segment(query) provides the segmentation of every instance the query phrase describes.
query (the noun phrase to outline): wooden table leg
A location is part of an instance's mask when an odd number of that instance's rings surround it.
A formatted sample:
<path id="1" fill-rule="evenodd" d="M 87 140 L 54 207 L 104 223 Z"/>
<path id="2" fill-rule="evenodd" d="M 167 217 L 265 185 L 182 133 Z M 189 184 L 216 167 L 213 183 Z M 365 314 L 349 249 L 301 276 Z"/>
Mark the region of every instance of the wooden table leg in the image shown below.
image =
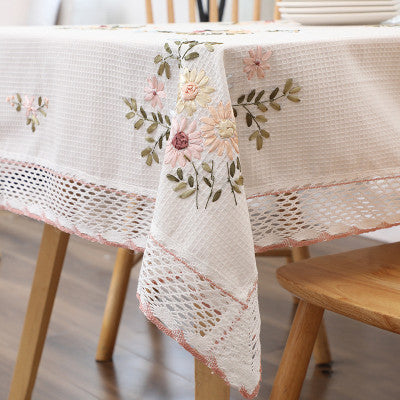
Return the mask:
<path id="1" fill-rule="evenodd" d="M 332 363 L 332 359 L 326 330 L 324 321 L 321 321 L 320 327 L 313 351 L 314 360 L 317 365 L 328 365 Z M 310 258 L 309 247 L 298 247 L 292 249 L 293 258 L 295 262 Z"/>
<path id="2" fill-rule="evenodd" d="M 34 277 L 23 329 L 18 355 L 10 390 L 8 400 L 30 400 L 32 393 L 44 345 L 61 272 L 69 238 L 69 234 L 63 232 L 52 226 L 45 224 Z"/>
<path id="3" fill-rule="evenodd" d="M 311 356 L 313 348 L 319 329 L 322 320 L 324 309 L 301 300 L 299 303 L 296 314 L 279 367 L 270 396 L 270 400 L 298 400 Z"/>
<path id="4" fill-rule="evenodd" d="M 128 287 L 131 270 L 134 264 L 141 258 L 142 254 L 135 256 L 134 251 L 119 247 L 116 259 L 107 299 L 100 336 L 97 349 L 96 357 L 96 361 L 101 362 L 111 361 L 115 345 L 127 291 Z"/>
<path id="5" fill-rule="evenodd" d="M 229 400 L 230 394 L 230 388 L 220 377 L 215 374 L 213 374 L 209 368 L 198 360 L 195 358 L 195 400 Z"/>

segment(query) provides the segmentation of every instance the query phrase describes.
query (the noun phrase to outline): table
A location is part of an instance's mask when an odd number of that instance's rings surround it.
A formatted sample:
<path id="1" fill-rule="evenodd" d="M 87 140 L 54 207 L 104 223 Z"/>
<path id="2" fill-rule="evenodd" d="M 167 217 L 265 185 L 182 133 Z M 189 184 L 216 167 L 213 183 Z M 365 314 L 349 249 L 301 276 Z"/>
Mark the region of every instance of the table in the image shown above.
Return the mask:
<path id="1" fill-rule="evenodd" d="M 376 26 L 331 28 L 254 23 L 230 25 L 226 24 L 11 28 L 0 28 L 0 92 L 5 99 L 0 103 L 0 172 L 1 208 L 52 224 L 60 230 L 102 243 L 145 251 L 138 290 L 140 308 L 149 319 L 248 398 L 256 397 L 260 376 L 260 319 L 258 310 L 255 253 L 286 246 L 299 246 L 400 224 L 400 116 L 400 29 L 396 26 Z M 59 238 L 57 248 L 65 246 L 65 238 Z M 50 257 L 58 258 L 56 249 Z"/>

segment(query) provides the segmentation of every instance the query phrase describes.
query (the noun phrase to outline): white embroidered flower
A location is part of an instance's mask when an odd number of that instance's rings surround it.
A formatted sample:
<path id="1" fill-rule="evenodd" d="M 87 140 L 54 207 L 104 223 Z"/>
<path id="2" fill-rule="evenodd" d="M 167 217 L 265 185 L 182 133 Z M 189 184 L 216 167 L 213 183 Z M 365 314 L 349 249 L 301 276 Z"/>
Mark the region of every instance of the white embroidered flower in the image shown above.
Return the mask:
<path id="1" fill-rule="evenodd" d="M 177 112 L 180 113 L 185 110 L 190 117 L 197 110 L 197 106 L 206 107 L 211 101 L 210 93 L 214 93 L 215 89 L 207 85 L 209 79 L 206 75 L 204 70 L 198 71 L 195 69 L 189 71 L 186 67 L 180 77 L 180 85 L 177 104 Z"/>

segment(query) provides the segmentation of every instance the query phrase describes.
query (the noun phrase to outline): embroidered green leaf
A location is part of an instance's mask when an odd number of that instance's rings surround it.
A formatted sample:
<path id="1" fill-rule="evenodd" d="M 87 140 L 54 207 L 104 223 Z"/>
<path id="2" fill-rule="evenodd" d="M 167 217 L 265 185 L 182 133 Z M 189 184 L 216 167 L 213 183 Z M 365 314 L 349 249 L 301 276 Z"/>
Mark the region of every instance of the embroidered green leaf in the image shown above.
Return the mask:
<path id="1" fill-rule="evenodd" d="M 165 43 L 164 45 L 164 49 L 170 54 L 172 54 L 172 51 L 168 43 Z"/>
<path id="2" fill-rule="evenodd" d="M 168 129 L 165 134 L 166 140 L 168 140 L 170 135 L 170 130 Z"/>
<path id="3" fill-rule="evenodd" d="M 144 107 L 140 107 L 140 111 L 144 119 L 148 118 L 147 117 L 147 114 L 143 108 Z"/>
<path id="4" fill-rule="evenodd" d="M 147 133 L 151 134 L 152 133 L 157 129 L 158 125 L 158 123 L 156 122 L 152 123 L 147 129 Z"/>
<path id="5" fill-rule="evenodd" d="M 271 101 L 272 100 L 275 99 L 275 98 L 279 91 L 279 87 L 276 87 L 271 93 L 269 97 Z"/>
<path id="6" fill-rule="evenodd" d="M 135 130 L 136 129 L 140 129 L 144 122 L 144 120 L 143 119 L 139 119 L 134 125 Z"/>
<path id="7" fill-rule="evenodd" d="M 237 102 L 238 100 L 238 104 L 241 104 L 245 99 L 245 95 L 242 95 L 238 98 Z"/>
<path id="8" fill-rule="evenodd" d="M 256 139 L 256 146 L 257 150 L 261 150 L 261 149 L 263 145 L 263 140 L 262 136 L 257 136 Z"/>
<path id="9" fill-rule="evenodd" d="M 151 147 L 149 147 L 145 148 L 143 151 L 142 149 L 141 156 L 144 157 L 150 154 L 152 150 Z"/>
<path id="10" fill-rule="evenodd" d="M 209 52 L 214 52 L 214 48 L 212 44 L 208 43 L 204 43 L 204 45 Z"/>
<path id="11" fill-rule="evenodd" d="M 162 149 L 163 143 L 163 136 L 160 136 L 159 140 L 158 141 L 158 145 L 160 149 Z"/>
<path id="12" fill-rule="evenodd" d="M 287 96 L 288 100 L 289 100 L 293 102 L 300 102 L 300 99 L 297 97 L 290 95 Z"/>
<path id="13" fill-rule="evenodd" d="M 28 125 L 32 122 L 31 118 L 28 118 L 26 122 L 26 125 Z"/>
<path id="14" fill-rule="evenodd" d="M 235 174 L 236 170 L 235 164 L 233 161 L 230 165 L 230 175 L 232 178 Z"/>
<path id="15" fill-rule="evenodd" d="M 17 112 L 21 111 L 21 106 L 19 103 L 16 108 L 16 111 L 19 111 Z"/>
<path id="16" fill-rule="evenodd" d="M 178 47 L 181 43 L 181 41 L 175 41 L 175 43 Z"/>
<path id="17" fill-rule="evenodd" d="M 268 111 L 267 105 L 266 107 L 263 103 L 258 103 L 256 104 L 258 108 L 261 112 L 265 112 Z"/>
<path id="18" fill-rule="evenodd" d="M 167 79 L 170 79 L 171 77 L 171 72 L 169 63 L 165 62 L 165 71 Z"/>
<path id="19" fill-rule="evenodd" d="M 172 190 L 177 191 L 179 191 L 185 189 L 187 186 L 186 182 L 181 182 Z"/>
<path id="20" fill-rule="evenodd" d="M 261 99 L 265 93 L 265 90 L 261 90 L 258 94 L 255 99 L 255 103 L 258 103 Z"/>
<path id="21" fill-rule="evenodd" d="M 181 168 L 178 168 L 177 171 L 177 175 L 181 181 L 183 178 L 183 172 Z"/>
<path id="22" fill-rule="evenodd" d="M 234 107 L 232 108 L 235 119 L 236 118 L 238 114 L 237 113 L 236 107 L 235 109 Z"/>
<path id="23" fill-rule="evenodd" d="M 235 192 L 240 194 L 241 192 L 241 191 L 238 186 L 234 185 L 232 185 L 232 188 Z"/>
<path id="24" fill-rule="evenodd" d="M 124 97 L 123 100 L 127 106 L 131 109 L 132 109 L 132 106 L 130 102 L 127 98 Z"/>
<path id="25" fill-rule="evenodd" d="M 36 128 L 34 123 L 32 123 L 31 128 L 32 132 L 35 132 Z"/>
<path id="26" fill-rule="evenodd" d="M 165 120 L 168 126 L 169 124 L 170 126 L 171 122 L 170 119 L 168 115 L 165 115 Z"/>
<path id="27" fill-rule="evenodd" d="M 281 108 L 280 104 L 279 104 L 275 102 L 270 102 L 270 105 L 274 110 L 279 111 L 281 110 Z"/>
<path id="28" fill-rule="evenodd" d="M 242 186 L 244 181 L 244 179 L 242 175 L 236 180 L 235 181 L 235 182 L 237 185 Z"/>
<path id="29" fill-rule="evenodd" d="M 20 102 L 21 104 L 22 100 L 21 95 L 18 93 L 16 93 L 16 95 L 19 103 Z"/>
<path id="30" fill-rule="evenodd" d="M 150 166 L 152 165 L 153 158 L 151 154 L 150 154 L 147 156 L 146 163 L 149 167 Z"/>
<path id="31" fill-rule="evenodd" d="M 294 79 L 290 78 L 286 81 L 283 91 L 284 95 L 285 94 L 292 88 L 293 84 L 293 80 Z"/>
<path id="32" fill-rule="evenodd" d="M 124 116 L 128 119 L 132 119 L 135 115 L 135 112 L 129 112 Z"/>
<path id="33" fill-rule="evenodd" d="M 188 179 L 188 183 L 190 187 L 193 187 L 194 185 L 194 179 L 192 175 L 189 175 Z"/>
<path id="34" fill-rule="evenodd" d="M 162 75 L 164 72 L 166 63 L 164 62 L 159 65 L 158 72 L 157 72 L 159 76 L 163 76 Z"/>
<path id="35" fill-rule="evenodd" d="M 188 61 L 188 60 L 192 60 L 199 57 L 199 53 L 197 52 L 193 52 L 189 53 L 183 58 Z"/>
<path id="36" fill-rule="evenodd" d="M 45 118 L 47 116 L 46 112 L 41 108 L 39 108 L 38 110 Z"/>
<path id="37" fill-rule="evenodd" d="M 136 112 L 137 110 L 137 103 L 135 99 L 133 98 L 131 98 L 132 109 Z"/>
<path id="38" fill-rule="evenodd" d="M 211 173 L 212 170 L 208 163 L 204 162 L 202 163 L 202 167 L 206 172 Z"/>
<path id="39" fill-rule="evenodd" d="M 295 94 L 299 92 L 300 92 L 301 88 L 300 86 L 296 87 L 295 87 L 288 92 L 291 94 Z"/>
<path id="40" fill-rule="evenodd" d="M 255 139 L 258 135 L 259 133 L 258 131 L 254 131 L 249 137 L 249 141 L 251 141 Z"/>
<path id="41" fill-rule="evenodd" d="M 263 115 L 258 115 L 255 117 L 258 122 L 263 122 L 263 123 L 267 122 L 267 118 Z"/>
<path id="42" fill-rule="evenodd" d="M 157 122 L 157 116 L 154 112 L 150 113 L 152 114 L 152 117 L 155 122 Z"/>
<path id="43" fill-rule="evenodd" d="M 154 143 L 156 141 L 151 137 L 147 137 L 145 140 L 150 143 Z"/>
<path id="44" fill-rule="evenodd" d="M 153 158 L 156 163 L 159 163 L 159 158 L 157 153 L 155 152 L 153 152 Z"/>
<path id="45" fill-rule="evenodd" d="M 168 174 L 166 175 L 168 180 L 175 182 L 179 182 L 179 179 L 173 175 L 172 174 Z"/>
<path id="46" fill-rule="evenodd" d="M 160 54 L 158 55 L 154 58 L 154 63 L 157 64 L 162 61 L 163 58 Z"/>
<path id="47" fill-rule="evenodd" d="M 251 114 L 248 111 L 246 114 L 246 122 L 248 127 L 251 127 L 253 121 L 252 118 Z"/>
<path id="48" fill-rule="evenodd" d="M 240 172 L 241 170 L 241 165 L 239 157 L 237 157 L 237 168 Z"/>
<path id="49" fill-rule="evenodd" d="M 260 132 L 263 137 L 267 139 L 268 138 L 270 137 L 270 134 L 266 131 L 262 129 L 261 128 Z"/>
<path id="50" fill-rule="evenodd" d="M 220 188 L 218 191 L 216 191 L 213 197 L 212 202 L 214 202 L 218 200 L 220 198 L 222 191 Z"/>
<path id="51" fill-rule="evenodd" d="M 247 102 L 250 102 L 253 98 L 255 95 L 255 89 L 254 89 L 248 94 L 247 98 Z"/>
<path id="52" fill-rule="evenodd" d="M 208 185 L 206 186 L 212 187 L 212 185 L 210 181 L 207 177 L 203 177 L 204 182 Z"/>
<path id="53" fill-rule="evenodd" d="M 38 105 L 41 106 L 42 104 L 42 99 L 41 95 L 38 99 Z"/>
<path id="54" fill-rule="evenodd" d="M 197 191 L 194 189 L 190 189 L 182 193 L 179 197 L 183 199 L 187 198 L 194 194 Z"/>
<path id="55" fill-rule="evenodd" d="M 161 123 L 163 123 L 163 118 L 161 113 L 159 112 L 157 113 L 158 119 L 160 122 Z"/>

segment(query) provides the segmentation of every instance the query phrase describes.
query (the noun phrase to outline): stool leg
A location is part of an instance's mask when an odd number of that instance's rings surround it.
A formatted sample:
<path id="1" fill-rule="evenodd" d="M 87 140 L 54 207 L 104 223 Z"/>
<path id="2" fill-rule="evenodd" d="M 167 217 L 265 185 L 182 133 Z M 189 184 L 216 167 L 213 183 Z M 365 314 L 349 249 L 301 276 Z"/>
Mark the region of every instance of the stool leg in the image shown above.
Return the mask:
<path id="1" fill-rule="evenodd" d="M 318 365 L 327 365 L 332 363 L 331 353 L 330 350 L 324 321 L 322 321 L 315 345 L 313 353 L 315 362 Z M 293 258 L 295 262 L 310 258 L 309 247 L 299 247 L 292 249 Z"/>
<path id="2" fill-rule="evenodd" d="M 128 287 L 131 270 L 134 262 L 134 251 L 123 248 L 119 248 L 117 254 L 107 299 L 100 336 L 97 349 L 96 357 L 96 361 L 101 362 L 111 361 L 115 345 L 127 291 Z"/>
<path id="3" fill-rule="evenodd" d="M 44 345 L 54 302 L 69 238 L 69 234 L 63 232 L 52 226 L 45 224 L 34 277 L 33 281 L 17 358 L 10 390 L 8 400 L 30 400 L 32 393 Z"/>
<path id="4" fill-rule="evenodd" d="M 230 387 L 219 377 L 215 374 L 212 374 L 211 370 L 205 365 L 199 361 L 200 360 L 195 359 L 195 400 L 229 400 L 230 396 Z"/>
<path id="5" fill-rule="evenodd" d="M 313 348 L 319 329 L 320 324 L 322 320 L 324 309 L 301 300 L 299 304 L 279 367 L 269 400 L 298 400 L 311 356 Z"/>

